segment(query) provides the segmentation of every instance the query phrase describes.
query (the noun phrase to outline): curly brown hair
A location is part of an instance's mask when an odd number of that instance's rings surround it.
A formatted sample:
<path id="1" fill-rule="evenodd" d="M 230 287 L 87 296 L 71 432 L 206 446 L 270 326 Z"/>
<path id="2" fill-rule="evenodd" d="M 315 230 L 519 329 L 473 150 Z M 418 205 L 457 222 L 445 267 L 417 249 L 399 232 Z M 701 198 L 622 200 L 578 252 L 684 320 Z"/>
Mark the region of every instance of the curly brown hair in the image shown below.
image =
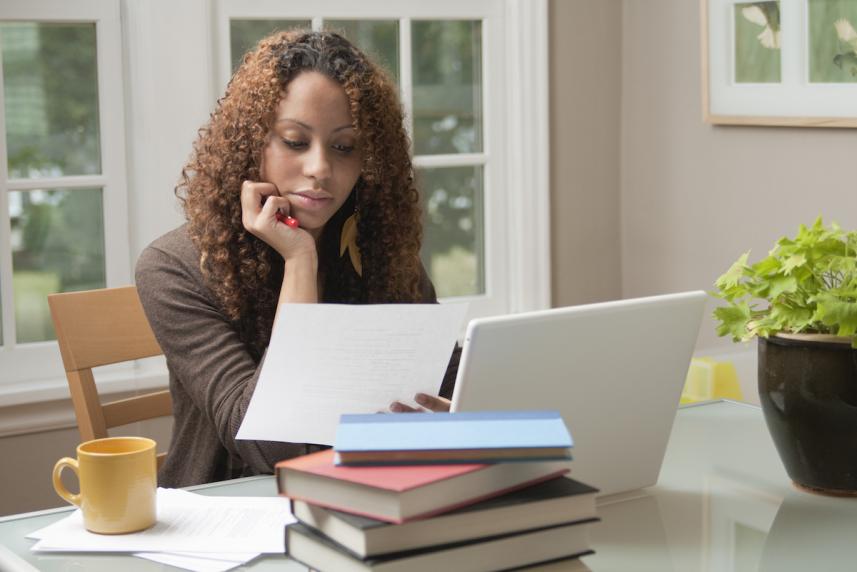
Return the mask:
<path id="1" fill-rule="evenodd" d="M 337 33 L 302 31 L 277 32 L 261 40 L 254 50 L 246 54 L 206 125 L 201 128 L 176 190 L 188 221 L 189 234 L 200 253 L 200 266 L 207 284 L 243 339 L 259 357 L 268 343 L 285 266 L 281 256 L 266 243 L 246 231 L 242 223 L 240 189 L 244 180 L 259 181 L 262 150 L 267 143 L 277 106 L 292 79 L 304 71 L 318 71 L 340 84 L 346 93 L 363 158 L 361 174 L 348 200 L 326 225 L 319 243 L 319 266 L 325 277 L 323 301 L 351 303 L 408 302 L 419 301 L 421 269 L 419 254 L 422 235 L 420 201 L 415 185 L 408 137 L 403 126 L 403 114 L 396 88 L 386 74 L 348 41 Z M 339 236 L 343 222 L 355 209 L 359 210 L 357 243 L 362 256 L 362 277 L 357 276 L 346 257 L 339 258 Z"/>

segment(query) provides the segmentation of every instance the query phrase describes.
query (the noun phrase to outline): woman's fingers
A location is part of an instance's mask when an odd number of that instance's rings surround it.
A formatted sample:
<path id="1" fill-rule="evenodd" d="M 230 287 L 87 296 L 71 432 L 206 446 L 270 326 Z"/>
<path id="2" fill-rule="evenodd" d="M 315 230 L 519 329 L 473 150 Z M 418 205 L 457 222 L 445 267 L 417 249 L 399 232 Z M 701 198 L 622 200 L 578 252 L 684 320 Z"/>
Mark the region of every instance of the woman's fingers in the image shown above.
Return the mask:
<path id="1" fill-rule="evenodd" d="M 299 227 L 298 222 L 290 217 L 290 205 L 288 199 L 280 195 L 275 185 L 263 182 L 245 181 L 241 188 L 242 224 L 247 231 L 273 248 L 286 260 L 302 255 L 314 256 L 316 252 L 315 243 L 311 235 Z"/>
<path id="2" fill-rule="evenodd" d="M 243 181 L 241 188 L 241 193 L 240 197 L 242 210 L 242 222 L 245 228 L 249 230 L 253 227 L 262 210 L 267 198 L 271 196 L 279 196 L 276 186 L 270 183 L 262 183 L 250 181 Z"/>
<path id="3" fill-rule="evenodd" d="M 265 224 L 279 222 L 282 216 L 283 222 L 288 215 L 290 210 L 289 202 L 286 198 L 278 196 L 268 196 L 263 206 L 259 217 L 264 225 Z"/>
<path id="4" fill-rule="evenodd" d="M 390 406 L 390 411 L 397 413 L 408 413 L 419 412 L 420 409 L 413 408 L 407 405 L 397 401 L 394 401 Z"/>
<path id="5" fill-rule="evenodd" d="M 277 187 L 271 183 L 259 182 L 246 180 L 242 183 L 241 190 L 241 198 L 242 208 L 251 212 L 258 212 L 261 208 L 264 201 L 263 197 L 274 196 L 280 196 Z"/>
<path id="6" fill-rule="evenodd" d="M 415 397 L 415 401 L 423 408 L 414 408 L 398 401 L 394 401 L 390 406 L 390 411 L 398 413 L 408 413 L 425 411 L 427 410 L 435 412 L 447 412 L 450 410 L 451 402 L 443 397 L 427 395 L 419 392 Z"/>
<path id="7" fill-rule="evenodd" d="M 289 204 L 286 198 L 280 197 L 276 186 L 270 183 L 248 181 L 244 181 L 241 188 L 242 222 L 245 228 L 252 233 L 256 234 L 274 221 L 278 211 L 283 212 L 284 216 L 289 214 Z"/>
<path id="8" fill-rule="evenodd" d="M 419 393 L 415 397 L 415 401 L 422 406 L 429 410 L 437 412 L 446 412 L 450 411 L 451 403 L 448 399 L 439 396 L 435 396 Z"/>

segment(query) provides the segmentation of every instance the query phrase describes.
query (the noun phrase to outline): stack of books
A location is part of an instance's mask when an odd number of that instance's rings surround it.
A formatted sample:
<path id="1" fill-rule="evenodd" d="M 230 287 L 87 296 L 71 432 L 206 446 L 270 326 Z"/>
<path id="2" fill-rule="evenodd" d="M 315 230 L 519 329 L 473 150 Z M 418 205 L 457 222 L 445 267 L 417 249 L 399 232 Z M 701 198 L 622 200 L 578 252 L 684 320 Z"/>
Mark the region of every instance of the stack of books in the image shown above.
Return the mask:
<path id="1" fill-rule="evenodd" d="M 553 563 L 557 570 L 588 570 L 578 557 L 591 553 L 588 525 L 598 520 L 595 505 L 597 489 L 567 477 L 570 467 L 572 440 L 558 412 L 482 412 L 343 416 L 336 435 L 336 448 L 277 463 L 276 472 L 279 493 L 292 499 L 292 511 L 298 522 L 286 526 L 286 554 L 314 570 L 372 571 L 501 570 Z"/>

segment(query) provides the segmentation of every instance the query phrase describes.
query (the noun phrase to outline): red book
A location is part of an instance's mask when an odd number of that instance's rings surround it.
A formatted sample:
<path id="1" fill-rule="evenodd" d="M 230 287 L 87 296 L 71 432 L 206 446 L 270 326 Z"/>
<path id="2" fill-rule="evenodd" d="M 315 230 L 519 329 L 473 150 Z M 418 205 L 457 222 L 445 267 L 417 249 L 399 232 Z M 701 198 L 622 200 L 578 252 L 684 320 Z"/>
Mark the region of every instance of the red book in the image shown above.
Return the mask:
<path id="1" fill-rule="evenodd" d="M 571 466 L 568 461 L 514 462 L 507 463 L 354 467 L 334 466 L 334 450 L 327 450 L 279 462 L 275 467 L 279 494 L 321 506 L 395 523 L 432 516 L 565 474 Z"/>

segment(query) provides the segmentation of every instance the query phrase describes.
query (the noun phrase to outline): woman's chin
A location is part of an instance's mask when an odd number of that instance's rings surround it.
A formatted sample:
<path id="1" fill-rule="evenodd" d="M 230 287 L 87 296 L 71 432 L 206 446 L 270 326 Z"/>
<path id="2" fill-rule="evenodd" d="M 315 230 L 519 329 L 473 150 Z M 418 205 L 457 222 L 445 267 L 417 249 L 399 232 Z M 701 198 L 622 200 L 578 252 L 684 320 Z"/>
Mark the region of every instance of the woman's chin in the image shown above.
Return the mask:
<path id="1" fill-rule="evenodd" d="M 294 213 L 292 216 L 298 220 L 299 227 L 306 231 L 317 239 L 320 235 L 330 217 L 325 218 L 304 214 L 303 216 L 299 213 Z"/>

